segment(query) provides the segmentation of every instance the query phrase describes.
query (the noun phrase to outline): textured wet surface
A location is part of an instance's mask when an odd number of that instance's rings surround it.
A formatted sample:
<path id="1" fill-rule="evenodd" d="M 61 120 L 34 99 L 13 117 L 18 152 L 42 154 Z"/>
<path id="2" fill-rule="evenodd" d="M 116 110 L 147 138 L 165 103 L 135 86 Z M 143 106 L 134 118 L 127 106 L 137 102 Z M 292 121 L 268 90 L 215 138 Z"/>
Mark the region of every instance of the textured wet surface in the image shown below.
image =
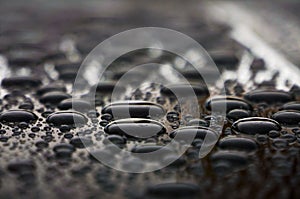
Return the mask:
<path id="1" fill-rule="evenodd" d="M 300 108 L 299 95 L 300 87 L 290 84 L 288 79 L 279 79 L 277 71 L 265 65 L 263 59 L 255 57 L 252 52 L 230 38 L 230 28 L 211 23 L 193 12 L 186 12 L 176 15 L 172 12 L 158 12 L 161 8 L 144 6 L 140 12 L 149 14 L 152 18 L 135 17 L 139 14 L 131 12 L 134 6 L 139 9 L 140 4 L 127 6 L 114 17 L 102 8 L 102 13 L 92 12 L 85 7 L 51 6 L 38 9 L 23 5 L 6 5 L 1 7 L 0 60 L 1 73 L 0 126 L 0 198 L 156 198 L 298 198 L 300 181 Z M 90 90 L 83 86 L 91 81 L 92 75 L 83 76 L 82 92 L 72 99 L 72 87 L 82 60 L 95 46 L 108 37 L 120 31 L 141 26 L 159 26 L 176 29 L 191 36 L 206 48 L 220 70 L 225 83 L 226 97 L 219 89 L 218 83 L 205 85 L 202 78 L 189 69 L 190 65 L 176 56 L 164 52 L 154 57 L 150 51 L 136 51 L 121 57 L 112 64 L 104 82 L 91 86 Z M 151 84 L 135 89 L 128 85 L 116 85 L 117 80 L 125 73 L 129 66 L 152 61 L 166 63 L 179 70 L 191 84 L 199 106 L 199 116 L 189 114 L 194 105 L 187 101 L 180 105 L 174 93 L 189 96 L 186 84 L 174 84 L 163 86 Z M 154 164 L 161 164 L 174 158 L 173 149 L 164 147 L 178 135 L 180 145 L 185 145 L 190 134 L 195 134 L 195 138 L 182 156 L 161 170 L 139 174 L 117 171 L 99 162 L 89 151 L 102 156 L 124 168 L 130 168 L 139 171 Z M 225 125 L 220 136 L 209 127 L 211 122 L 218 119 L 211 116 L 212 105 L 217 112 L 223 104 L 227 106 Z M 162 159 L 156 158 L 144 162 L 137 157 L 120 157 L 114 153 L 116 147 L 139 154 L 145 154 L 162 150 Z M 207 135 L 219 141 L 205 158 L 199 159 L 199 152 Z M 143 77 L 143 71 L 134 71 L 130 77 L 132 81 Z M 116 101 L 109 98 L 115 87 L 120 91 Z M 92 90 L 96 90 L 95 102 L 88 101 Z M 241 80 L 240 74 L 248 74 L 248 81 Z M 213 75 L 208 68 L 204 75 Z M 250 59 L 246 63 L 244 57 Z M 208 88 L 214 92 L 209 94 Z"/>

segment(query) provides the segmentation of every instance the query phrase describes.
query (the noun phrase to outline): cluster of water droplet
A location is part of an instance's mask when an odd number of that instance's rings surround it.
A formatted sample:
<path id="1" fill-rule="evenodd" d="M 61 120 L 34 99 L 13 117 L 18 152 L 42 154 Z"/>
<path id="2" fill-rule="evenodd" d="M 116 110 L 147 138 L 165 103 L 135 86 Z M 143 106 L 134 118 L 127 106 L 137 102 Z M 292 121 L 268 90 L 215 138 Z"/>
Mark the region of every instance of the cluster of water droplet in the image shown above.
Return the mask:
<path id="1" fill-rule="evenodd" d="M 86 76 L 82 86 L 83 93 L 76 98 L 71 99 L 72 84 L 76 77 L 80 66 L 79 57 L 87 54 L 92 46 L 85 40 L 94 36 L 84 32 L 79 25 L 79 30 L 73 30 L 75 41 L 67 39 L 60 43 L 62 51 L 42 48 L 38 45 L 13 46 L 4 51 L 11 76 L 2 79 L 1 86 L 0 138 L 1 162 L 0 174 L 1 178 L 0 196 L 22 196 L 30 198 L 45 198 L 77 196 L 81 198 L 111 197 L 118 198 L 196 198 L 200 196 L 214 198 L 229 197 L 236 193 L 240 197 L 294 197 L 298 195 L 299 175 L 300 113 L 299 86 L 286 86 L 291 90 L 285 91 L 276 89 L 276 77 L 272 80 L 259 83 L 255 82 L 255 75 L 260 71 L 267 71 L 263 60 L 254 60 L 248 72 L 253 75 L 250 83 L 242 84 L 235 79 L 231 79 L 228 71 L 236 71 L 239 59 L 230 54 L 212 56 L 214 60 L 224 75 L 227 96 L 219 96 L 218 85 L 205 85 L 200 77 L 181 59 L 166 52 L 153 57 L 153 52 L 139 51 L 124 55 L 112 63 L 107 74 L 107 81 L 98 84 L 91 88 L 96 90 L 95 102 L 89 101 L 89 93 L 84 86 L 89 81 Z M 172 84 L 167 87 L 151 84 L 132 90 L 125 85 L 116 85 L 117 80 L 126 72 L 126 66 L 138 63 L 148 62 L 153 60 L 169 64 L 179 69 L 182 75 L 192 83 L 192 89 L 197 97 L 200 110 L 199 117 L 189 114 L 195 105 L 187 103 L 179 104 L 172 91 L 186 94 L 187 84 Z M 123 173 L 112 169 L 100 163 L 89 151 L 125 168 L 133 167 L 136 171 L 174 159 L 173 149 L 163 147 L 171 142 L 178 135 L 180 139 L 175 148 L 188 145 L 185 153 L 165 168 L 158 171 L 141 174 Z M 212 106 L 216 110 L 226 103 L 226 121 L 220 137 L 209 127 L 212 122 L 219 119 L 211 116 Z M 152 157 L 149 162 L 142 161 L 137 157 L 124 158 L 115 154 L 116 147 L 138 154 L 145 154 L 162 149 L 163 159 Z M 199 159 L 199 153 L 207 136 L 219 141 L 205 158 Z M 116 87 L 122 94 L 117 102 L 111 101 L 110 96 Z M 98 28 L 90 18 L 90 25 L 76 21 L 86 28 Z M 132 78 L 144 78 L 143 72 L 135 71 Z M 196 137 L 191 144 L 184 138 L 193 133 Z M 208 86 L 214 88 L 215 93 L 208 93 Z M 104 23 L 104 27 L 113 28 L 109 24 Z M 204 75 L 211 75 L 209 68 Z M 23 53 L 15 53 L 19 48 Z"/>

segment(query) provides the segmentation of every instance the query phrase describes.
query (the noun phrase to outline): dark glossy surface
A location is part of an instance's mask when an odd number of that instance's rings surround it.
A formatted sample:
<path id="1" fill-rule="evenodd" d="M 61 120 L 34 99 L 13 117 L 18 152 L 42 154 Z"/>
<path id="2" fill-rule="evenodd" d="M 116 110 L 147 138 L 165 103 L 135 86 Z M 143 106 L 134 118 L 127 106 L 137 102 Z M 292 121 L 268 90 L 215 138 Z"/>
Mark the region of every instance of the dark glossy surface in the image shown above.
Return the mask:
<path id="1" fill-rule="evenodd" d="M 81 198 L 143 199 L 178 198 L 184 199 L 195 198 L 246 198 L 300 198 L 299 183 L 299 142 L 300 129 L 297 123 L 298 116 L 287 111 L 297 112 L 300 93 L 300 87 L 295 84 L 298 80 L 294 69 L 289 67 L 289 54 L 294 53 L 299 58 L 297 23 L 292 23 L 290 9 L 284 14 L 278 14 L 276 7 L 287 9 L 286 4 L 291 4 L 295 13 L 299 10 L 296 2 L 239 1 L 206 1 L 145 1 L 108 0 L 98 1 L 30 1 L 2 0 L 0 8 L 0 78 L 2 82 L 0 92 L 0 198 L 26 199 Z M 199 42 L 215 62 L 226 87 L 222 90 L 222 81 L 208 62 L 210 58 L 198 54 L 188 46 L 171 43 L 172 48 L 182 49 L 182 53 L 203 66 L 201 74 L 186 60 L 172 53 L 151 49 L 132 51 L 121 56 L 111 63 L 105 63 L 103 58 L 126 48 L 127 41 L 122 40 L 119 47 L 109 46 L 104 50 L 109 54 L 96 54 L 95 58 L 100 60 L 90 62 L 89 68 L 82 74 L 77 74 L 80 66 L 95 47 L 107 38 L 123 31 L 140 27 L 165 27 L 187 35 Z M 176 70 L 192 84 L 190 88 L 170 71 L 130 70 L 145 63 L 158 63 Z M 215 124 L 223 119 L 217 112 L 225 104 L 227 108 L 223 126 L 218 129 Z M 162 41 L 145 32 L 145 36 L 151 37 L 151 47 L 165 47 Z M 275 42 L 280 43 L 274 50 L 280 55 L 283 51 L 289 53 L 282 56 L 284 60 L 268 53 Z M 98 83 L 96 70 L 109 65 Z M 131 169 L 138 173 L 127 173 L 113 169 L 111 164 L 123 169 Z M 217 19 L 222 19 L 227 25 L 215 23 L 206 13 Z M 159 170 L 141 173 L 137 172 L 161 166 Z M 75 91 L 73 82 L 77 76 L 80 80 Z M 211 144 L 211 150 L 204 155 L 203 150 Z M 203 84 L 203 77 L 212 81 L 207 85 Z M 191 102 L 191 94 L 195 94 L 197 102 Z M 225 17 L 217 10 L 224 10 L 229 17 Z M 175 156 L 183 149 L 188 149 L 179 157 Z M 242 22 L 242 26 L 234 26 L 236 21 Z M 207 8 L 214 5 L 215 10 L 211 11 Z M 126 76 L 127 82 L 118 81 Z M 175 97 L 171 89 L 181 96 Z M 130 101 L 129 105 L 117 101 Z M 162 79 L 163 85 L 155 84 Z M 255 6 L 245 12 L 249 5 Z M 255 40 L 257 32 L 260 39 Z M 275 27 L 282 26 L 277 32 Z M 155 157 L 148 158 L 153 152 Z M 291 44 L 284 43 L 291 39 Z M 96 157 L 103 157 L 107 162 Z M 117 148 L 123 151 L 118 154 Z M 128 156 L 128 151 L 134 155 Z"/>

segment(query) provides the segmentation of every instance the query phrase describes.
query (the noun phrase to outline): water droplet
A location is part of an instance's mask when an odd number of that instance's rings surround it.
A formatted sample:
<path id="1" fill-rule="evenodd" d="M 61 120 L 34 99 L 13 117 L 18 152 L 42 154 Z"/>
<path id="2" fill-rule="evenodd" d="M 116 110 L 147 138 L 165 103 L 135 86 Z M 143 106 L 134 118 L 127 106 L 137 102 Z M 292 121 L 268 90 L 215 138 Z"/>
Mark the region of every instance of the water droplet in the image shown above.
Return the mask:
<path id="1" fill-rule="evenodd" d="M 102 142 L 105 144 L 107 144 L 112 143 L 117 145 L 120 146 L 124 145 L 126 142 L 126 138 L 123 137 L 118 135 L 108 135 L 104 141 Z"/>
<path id="2" fill-rule="evenodd" d="M 102 114 L 109 114 L 113 116 L 113 118 L 117 119 L 128 118 L 149 118 L 154 119 L 161 118 L 165 115 L 165 111 L 160 105 L 153 103 L 145 101 L 125 101 L 121 102 L 116 102 L 108 105 L 102 109 Z"/>
<path id="3" fill-rule="evenodd" d="M 295 135 L 293 134 L 284 134 L 286 135 L 282 135 L 281 138 L 285 139 L 290 143 L 292 143 L 296 141 L 297 139 Z"/>
<path id="4" fill-rule="evenodd" d="M 7 142 L 8 141 L 10 137 L 1 135 L 0 137 L 0 141 L 3 142 Z"/>
<path id="5" fill-rule="evenodd" d="M 75 137 L 70 140 L 70 145 L 71 143 L 74 147 L 79 148 L 84 148 L 92 145 L 93 143 L 92 139 L 85 137 Z"/>
<path id="6" fill-rule="evenodd" d="M 167 154 L 168 153 L 171 151 L 171 150 L 163 146 L 157 145 L 139 145 L 141 146 L 137 146 L 132 149 L 132 152 L 135 153 L 149 153 L 159 150 L 165 150 Z"/>
<path id="7" fill-rule="evenodd" d="M 83 114 L 76 112 L 55 112 L 47 117 L 46 121 L 49 123 L 55 125 L 53 126 L 68 125 L 82 125 L 86 124 L 88 120 Z"/>
<path id="8" fill-rule="evenodd" d="M 258 143 L 262 144 L 266 144 L 268 141 L 268 136 L 263 134 L 260 134 L 256 136 L 256 139 Z"/>
<path id="9" fill-rule="evenodd" d="M 277 138 L 273 140 L 273 143 L 272 143 L 275 148 L 280 150 L 284 149 L 287 149 L 288 145 L 288 141 L 285 139 L 281 138 Z"/>
<path id="10" fill-rule="evenodd" d="M 0 114 L 0 122 L 5 124 L 8 123 L 18 123 L 22 122 L 31 123 L 37 120 L 38 118 L 35 114 L 29 111 L 21 110 L 11 110 L 4 112 Z"/>
<path id="11" fill-rule="evenodd" d="M 179 119 L 179 113 L 178 113 L 174 111 L 170 111 L 172 112 L 168 112 L 166 117 L 169 122 L 172 122 L 180 120 Z"/>
<path id="12" fill-rule="evenodd" d="M 257 143 L 253 140 L 248 138 L 236 137 L 224 137 L 226 138 L 221 139 L 218 144 L 219 148 L 223 149 L 224 150 L 233 150 L 251 152 L 255 151 L 259 148 L 258 147 Z"/>
<path id="13" fill-rule="evenodd" d="M 234 132 L 239 134 L 239 133 L 251 135 L 260 134 L 267 134 L 272 130 L 280 131 L 281 130 L 281 126 L 274 120 L 266 118 L 258 117 L 249 117 L 251 118 L 247 118 L 241 119 L 237 121 L 232 125 L 232 129 Z"/>
<path id="14" fill-rule="evenodd" d="M 275 138 L 280 136 L 280 132 L 275 130 L 271 130 L 270 132 L 269 130 L 268 136 L 271 138 Z"/>
<path id="15" fill-rule="evenodd" d="M 224 107 L 226 107 L 226 111 L 228 112 L 235 109 L 241 109 L 250 111 L 252 110 L 252 106 L 244 100 L 239 98 L 231 97 L 216 97 L 211 99 L 206 102 L 206 109 L 211 111 L 213 106 L 214 110 L 222 109 Z"/>
<path id="16" fill-rule="evenodd" d="M 283 105 L 282 108 L 284 110 L 295 110 L 300 111 L 300 103 L 296 101 L 294 102 L 290 102 Z"/>
<path id="17" fill-rule="evenodd" d="M 48 92 L 42 95 L 40 99 L 40 102 L 46 104 L 55 104 L 55 105 L 59 103 L 63 100 L 66 99 L 71 98 L 71 95 L 68 94 L 63 92 L 55 91 L 51 91 L 53 92 Z"/>
<path id="18" fill-rule="evenodd" d="M 170 137 L 174 139 L 176 136 L 176 140 L 178 140 L 183 141 L 188 143 L 193 140 L 193 137 L 191 136 L 194 136 L 194 139 L 199 139 L 204 140 L 206 137 L 207 135 L 210 139 L 208 140 L 215 141 L 218 139 L 218 136 L 216 132 L 209 128 L 198 126 L 190 126 L 188 127 L 184 127 L 177 129 L 174 131 L 170 133 Z"/>
<path id="19" fill-rule="evenodd" d="M 18 125 L 19 128 L 24 129 L 28 128 L 29 124 L 26 122 L 20 122 Z"/>
<path id="20" fill-rule="evenodd" d="M 124 134 L 126 137 L 133 138 L 146 138 L 159 135 L 166 133 L 166 130 L 164 126 L 160 123 L 156 121 L 147 119 L 123 119 L 121 120 L 117 120 L 111 123 L 104 128 L 105 132 L 109 134 L 114 134 L 123 136 Z"/>
<path id="21" fill-rule="evenodd" d="M 108 125 L 109 122 L 105 120 L 101 120 L 99 123 L 100 126 L 105 127 L 107 125 Z"/>
<path id="22" fill-rule="evenodd" d="M 33 77 L 26 76 L 22 77 L 14 77 L 4 78 L 1 83 L 2 87 L 10 89 L 15 88 L 27 88 L 25 89 L 35 88 L 41 85 L 41 83 L 40 79 Z M 24 89 L 21 90 L 24 91 Z"/>
<path id="23" fill-rule="evenodd" d="M 45 141 L 43 140 L 39 140 L 41 141 L 38 141 L 35 143 L 36 147 L 40 149 L 48 147 L 49 144 Z"/>
<path id="24" fill-rule="evenodd" d="M 298 126 L 300 122 L 300 111 L 280 111 L 272 115 L 272 119 L 276 120 L 279 123 L 284 126 L 288 126 L 292 127 L 294 126 Z"/>
<path id="25" fill-rule="evenodd" d="M 70 126 L 68 125 L 61 125 L 59 128 L 59 130 L 63 133 L 70 131 Z"/>
<path id="26" fill-rule="evenodd" d="M 264 102 L 268 104 L 272 104 L 285 103 L 293 100 L 293 96 L 290 93 L 282 91 L 260 91 L 256 90 L 245 94 L 244 97 L 247 100 L 255 103 L 259 103 Z"/>
<path id="27" fill-rule="evenodd" d="M 23 102 L 23 104 L 22 102 L 18 108 L 20 109 L 31 110 L 35 109 L 34 108 L 34 107 L 33 103 L 29 102 Z"/>
<path id="28" fill-rule="evenodd" d="M 102 121 L 103 120 L 110 121 L 113 119 L 112 115 L 111 115 L 107 113 L 102 115 L 101 116 Z"/>
<path id="29" fill-rule="evenodd" d="M 248 156 L 245 154 L 241 152 L 233 151 L 219 151 L 211 155 L 211 160 L 213 165 L 214 171 L 218 173 L 219 174 L 227 174 L 228 172 L 243 168 L 247 166 L 249 162 Z"/>
<path id="30" fill-rule="evenodd" d="M 229 111 L 227 115 L 227 117 L 230 121 L 234 122 L 240 119 L 241 119 L 245 118 L 250 117 L 250 112 L 246 110 L 240 109 L 235 109 L 230 111 Z"/>
<path id="31" fill-rule="evenodd" d="M 53 148 L 53 152 L 54 151 L 57 157 L 61 157 L 62 158 L 67 157 L 71 157 L 72 154 L 75 150 L 74 146 L 70 144 L 64 143 L 58 143 L 60 144 L 56 144 Z"/>

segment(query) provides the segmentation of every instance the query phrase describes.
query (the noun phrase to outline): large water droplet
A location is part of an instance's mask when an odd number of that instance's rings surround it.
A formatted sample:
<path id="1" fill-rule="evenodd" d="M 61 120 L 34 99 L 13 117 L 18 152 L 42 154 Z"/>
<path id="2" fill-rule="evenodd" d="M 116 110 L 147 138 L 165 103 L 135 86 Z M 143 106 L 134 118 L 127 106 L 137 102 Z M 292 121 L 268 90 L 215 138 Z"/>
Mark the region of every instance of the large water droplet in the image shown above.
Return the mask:
<path id="1" fill-rule="evenodd" d="M 4 112 L 0 114 L 0 122 L 3 123 L 16 123 L 25 122 L 30 123 L 36 121 L 38 118 L 35 114 L 29 111 L 21 110 L 10 110 L 5 112 Z"/>
<path id="2" fill-rule="evenodd" d="M 254 90 L 256 91 L 252 91 L 244 95 L 244 98 L 251 102 L 258 103 L 264 102 L 268 104 L 272 104 L 285 103 L 293 100 L 294 99 L 292 95 L 290 93 L 282 91 L 260 91 Z"/>
<path id="3" fill-rule="evenodd" d="M 247 118 L 241 119 L 237 121 L 232 125 L 232 129 L 234 132 L 239 134 L 239 133 L 251 135 L 260 134 L 267 134 L 272 130 L 280 131 L 281 130 L 281 126 L 274 120 L 266 118 L 258 117 L 250 117 L 252 118 Z"/>
<path id="4" fill-rule="evenodd" d="M 102 114 L 109 114 L 113 116 L 113 118 L 117 119 L 128 118 L 148 118 L 155 119 L 162 118 L 166 114 L 164 108 L 159 105 L 151 102 L 143 101 L 124 101 L 120 102 L 116 102 L 108 105 L 102 109 Z"/>
<path id="5" fill-rule="evenodd" d="M 83 114 L 76 112 L 66 111 L 64 112 L 57 112 L 53 113 L 48 116 L 46 121 L 49 123 L 53 124 L 54 126 L 67 125 L 82 125 L 87 123 L 88 121 L 88 120 Z"/>
<path id="6" fill-rule="evenodd" d="M 132 138 L 146 138 L 159 135 L 164 134 L 166 131 L 165 127 L 160 123 L 156 121 L 147 119 L 123 119 L 121 120 L 117 120 L 111 123 L 105 127 L 105 132 L 109 134 L 124 135 L 127 137 Z"/>
<path id="7" fill-rule="evenodd" d="M 272 115 L 272 119 L 276 120 L 279 123 L 284 126 L 297 127 L 299 125 L 300 121 L 300 111 L 280 111 Z"/>

